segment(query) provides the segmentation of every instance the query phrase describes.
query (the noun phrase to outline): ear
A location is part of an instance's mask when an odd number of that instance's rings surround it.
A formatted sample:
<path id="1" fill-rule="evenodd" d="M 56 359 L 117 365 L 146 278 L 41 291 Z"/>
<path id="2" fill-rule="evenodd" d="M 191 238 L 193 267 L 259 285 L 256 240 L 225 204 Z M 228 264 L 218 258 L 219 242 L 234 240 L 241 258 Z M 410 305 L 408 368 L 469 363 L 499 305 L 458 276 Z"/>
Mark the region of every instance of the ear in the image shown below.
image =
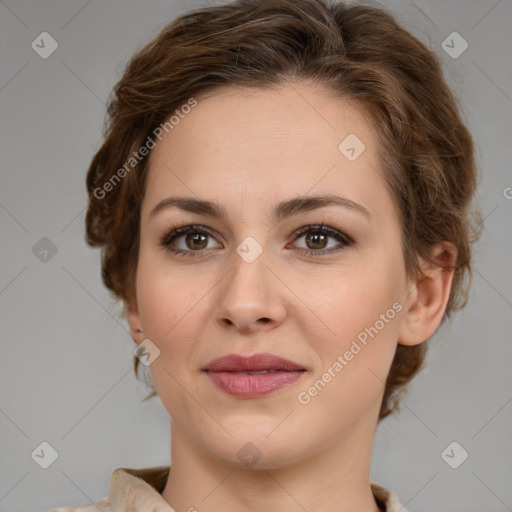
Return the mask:
<path id="1" fill-rule="evenodd" d="M 140 344 L 145 339 L 143 330 L 142 329 L 140 316 L 137 305 L 134 300 L 127 305 L 127 318 L 130 329 L 131 335 L 136 344 Z"/>
<path id="2" fill-rule="evenodd" d="M 450 269 L 446 270 L 439 266 L 434 265 L 420 259 L 421 274 L 413 285 L 408 296 L 405 315 L 398 336 L 398 344 L 411 346 L 420 344 L 433 335 L 439 326 L 443 318 L 450 295 L 451 288 L 457 255 L 456 247 L 451 242 L 441 242 L 433 246 L 431 254 L 444 263 Z"/>

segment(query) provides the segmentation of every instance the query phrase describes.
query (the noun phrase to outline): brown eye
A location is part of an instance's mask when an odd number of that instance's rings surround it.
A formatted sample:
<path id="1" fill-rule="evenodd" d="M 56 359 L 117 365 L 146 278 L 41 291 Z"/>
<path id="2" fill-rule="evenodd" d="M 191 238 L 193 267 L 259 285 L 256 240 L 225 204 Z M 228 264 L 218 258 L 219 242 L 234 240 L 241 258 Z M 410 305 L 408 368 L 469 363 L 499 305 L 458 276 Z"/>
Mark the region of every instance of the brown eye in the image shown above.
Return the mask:
<path id="1" fill-rule="evenodd" d="M 297 247 L 307 255 L 322 255 L 338 251 L 350 246 L 354 243 L 353 239 L 347 235 L 333 228 L 322 225 L 317 225 L 315 226 L 307 226 L 294 233 L 295 237 L 295 243 L 300 239 L 304 238 L 305 247 Z M 335 240 L 339 243 L 335 243 L 329 247 L 329 239 Z"/>
<path id="2" fill-rule="evenodd" d="M 325 249 L 327 244 L 327 240 L 329 237 L 323 234 L 319 233 L 311 233 L 305 236 L 306 245 L 308 245 L 308 248 L 315 250 L 320 250 Z"/>
<path id="3" fill-rule="evenodd" d="M 173 229 L 160 241 L 160 245 L 164 247 L 172 253 L 182 256 L 194 256 L 202 254 L 207 250 L 212 248 L 212 246 L 208 247 L 209 242 L 214 240 L 213 234 L 205 228 L 200 226 L 185 226 L 187 227 Z"/>
<path id="4" fill-rule="evenodd" d="M 192 250 L 198 250 L 206 248 L 207 244 L 207 239 L 209 235 L 198 234 L 190 235 L 190 234 L 185 236 L 185 243 L 188 248 Z"/>

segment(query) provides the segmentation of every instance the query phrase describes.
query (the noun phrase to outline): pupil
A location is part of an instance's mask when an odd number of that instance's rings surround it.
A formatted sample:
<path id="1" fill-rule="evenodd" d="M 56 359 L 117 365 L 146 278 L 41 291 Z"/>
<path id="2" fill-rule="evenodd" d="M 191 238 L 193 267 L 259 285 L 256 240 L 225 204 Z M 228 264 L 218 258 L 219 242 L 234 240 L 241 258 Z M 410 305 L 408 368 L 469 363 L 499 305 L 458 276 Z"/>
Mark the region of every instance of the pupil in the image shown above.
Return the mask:
<path id="1" fill-rule="evenodd" d="M 187 240 L 187 242 L 191 240 L 189 239 L 192 238 L 192 245 L 194 245 L 197 243 L 202 246 L 198 247 L 194 247 L 197 248 L 202 249 L 205 244 L 206 238 L 206 236 L 201 234 L 196 234 L 194 235 L 188 235 Z M 203 243 L 201 244 L 201 238 Z"/>
<path id="2" fill-rule="evenodd" d="M 307 237 L 307 242 L 317 246 L 313 248 L 317 249 L 325 247 L 325 235 L 321 234 L 309 234 Z M 188 235 L 187 240 L 188 243 L 192 237 L 192 245 L 196 245 L 196 248 L 202 249 L 205 245 L 206 240 L 206 236 L 201 234 L 196 234 L 194 235 Z M 318 247 L 319 243 L 321 247 Z M 197 247 L 198 244 L 201 247 Z"/>
<path id="3" fill-rule="evenodd" d="M 320 241 L 321 247 L 314 247 L 314 249 L 320 249 L 325 247 L 325 245 L 322 245 L 322 242 L 325 242 L 325 235 L 321 234 L 310 234 L 312 235 L 308 235 L 307 240 L 309 242 L 313 240 L 313 244 L 319 243 L 317 242 Z"/>

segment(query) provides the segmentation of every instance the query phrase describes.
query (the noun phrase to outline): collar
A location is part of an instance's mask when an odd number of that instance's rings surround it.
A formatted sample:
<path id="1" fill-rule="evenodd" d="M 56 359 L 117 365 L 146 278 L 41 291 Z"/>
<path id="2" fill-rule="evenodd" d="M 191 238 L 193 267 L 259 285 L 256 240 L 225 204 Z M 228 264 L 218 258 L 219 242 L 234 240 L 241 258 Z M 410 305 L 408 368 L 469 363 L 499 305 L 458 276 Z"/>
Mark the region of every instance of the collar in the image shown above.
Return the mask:
<path id="1" fill-rule="evenodd" d="M 160 466 L 156 467 L 139 469 L 118 468 L 112 473 L 109 490 L 108 501 L 108 512 L 176 512 L 162 497 L 161 493 L 165 487 L 170 470 L 170 466 Z M 396 495 L 391 491 L 371 482 L 372 491 L 379 506 L 385 512 L 407 512 L 401 505 Z"/>

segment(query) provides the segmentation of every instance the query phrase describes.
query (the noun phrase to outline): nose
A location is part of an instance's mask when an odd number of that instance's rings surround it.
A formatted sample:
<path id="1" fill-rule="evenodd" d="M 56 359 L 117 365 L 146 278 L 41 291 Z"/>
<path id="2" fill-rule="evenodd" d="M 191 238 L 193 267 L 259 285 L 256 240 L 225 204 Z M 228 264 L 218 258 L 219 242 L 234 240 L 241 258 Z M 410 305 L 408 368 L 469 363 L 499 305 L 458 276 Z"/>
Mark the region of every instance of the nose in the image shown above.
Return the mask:
<path id="1" fill-rule="evenodd" d="M 270 330 L 281 324 L 286 316 L 286 311 L 283 294 L 284 287 L 280 280 L 276 278 L 274 269 L 270 269 L 263 254 L 252 263 L 248 263 L 235 253 L 232 271 L 228 273 L 219 292 L 217 315 L 217 322 L 224 328 L 229 327 L 241 333 L 247 334 L 261 330 Z"/>

